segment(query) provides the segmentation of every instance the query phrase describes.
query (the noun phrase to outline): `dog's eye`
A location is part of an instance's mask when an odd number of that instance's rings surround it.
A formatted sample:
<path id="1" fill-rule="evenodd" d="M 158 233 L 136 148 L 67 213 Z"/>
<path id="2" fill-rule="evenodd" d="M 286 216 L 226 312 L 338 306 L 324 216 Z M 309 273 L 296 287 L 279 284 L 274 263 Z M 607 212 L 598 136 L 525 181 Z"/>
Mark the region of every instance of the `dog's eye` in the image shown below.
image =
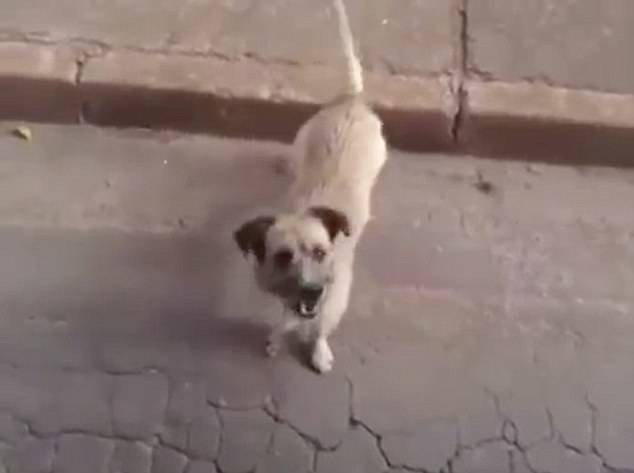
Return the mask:
<path id="1" fill-rule="evenodd" d="M 323 261 L 326 255 L 326 253 L 324 249 L 320 247 L 315 247 L 312 252 L 313 259 L 319 262 Z"/>
<path id="2" fill-rule="evenodd" d="M 293 259 L 293 253 L 289 250 L 279 250 L 274 256 L 274 261 L 276 266 L 280 269 L 287 269 Z"/>

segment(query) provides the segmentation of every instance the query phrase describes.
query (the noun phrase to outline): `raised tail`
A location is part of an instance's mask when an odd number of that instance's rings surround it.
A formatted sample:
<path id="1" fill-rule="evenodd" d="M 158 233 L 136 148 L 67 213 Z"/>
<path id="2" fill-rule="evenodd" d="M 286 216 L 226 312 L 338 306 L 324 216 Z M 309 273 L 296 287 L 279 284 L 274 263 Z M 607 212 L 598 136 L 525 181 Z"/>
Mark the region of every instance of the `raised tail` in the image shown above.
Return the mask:
<path id="1" fill-rule="evenodd" d="M 349 94 L 356 95 L 362 93 L 364 89 L 363 76 L 363 70 L 359 59 L 355 50 L 354 42 L 349 20 L 343 0 L 333 0 L 334 7 L 337 14 L 339 34 L 342 45 L 343 53 L 346 64 L 346 68 L 347 82 L 345 91 Z"/>

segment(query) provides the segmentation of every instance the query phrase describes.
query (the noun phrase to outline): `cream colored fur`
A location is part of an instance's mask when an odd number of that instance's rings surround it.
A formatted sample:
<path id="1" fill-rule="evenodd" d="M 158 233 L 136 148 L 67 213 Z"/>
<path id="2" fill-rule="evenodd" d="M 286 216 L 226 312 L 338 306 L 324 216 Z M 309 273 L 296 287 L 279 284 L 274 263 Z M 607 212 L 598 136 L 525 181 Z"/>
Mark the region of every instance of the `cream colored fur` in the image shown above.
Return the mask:
<path id="1" fill-rule="evenodd" d="M 340 33 L 346 76 L 341 93 L 305 123 L 296 136 L 291 161 L 295 177 L 285 214 L 261 216 L 244 223 L 234 234 L 237 244 L 245 254 L 254 253 L 256 280 L 262 289 L 280 298 L 287 310 L 283 322 L 272 330 L 266 350 L 272 356 L 277 353 L 285 333 L 300 328 L 309 334 L 312 344 L 311 364 L 319 373 L 332 370 L 334 358 L 327 339 L 338 325 L 348 306 L 353 277 L 354 256 L 357 244 L 370 217 L 370 201 L 374 185 L 387 157 L 381 122 L 363 100 L 363 81 L 361 64 L 355 54 L 352 36 L 343 0 L 333 0 Z"/>
<path id="2" fill-rule="evenodd" d="M 318 372 L 325 373 L 332 369 L 334 357 L 328 343 L 328 338 L 338 325 L 348 305 L 353 276 L 354 251 L 370 216 L 372 190 L 387 157 L 386 145 L 382 132 L 382 123 L 366 104 L 361 95 L 363 91 L 362 69 L 354 50 L 352 38 L 344 5 L 341 0 L 334 0 L 346 64 L 347 77 L 343 95 L 325 107 L 309 120 L 298 132 L 293 148 L 294 154 L 292 158 L 295 170 L 295 181 L 292 187 L 289 203 L 291 214 L 301 215 L 309 208 L 315 206 L 328 206 L 343 212 L 350 222 L 351 234 L 348 238 L 338 238 L 333 245 L 335 274 L 333 285 L 325 295 L 318 316 L 313 320 L 304 323 L 291 315 L 272 332 L 268 349 L 270 355 L 276 354 L 283 333 L 297 328 L 301 324 L 309 324 L 313 335 L 312 365 Z"/>

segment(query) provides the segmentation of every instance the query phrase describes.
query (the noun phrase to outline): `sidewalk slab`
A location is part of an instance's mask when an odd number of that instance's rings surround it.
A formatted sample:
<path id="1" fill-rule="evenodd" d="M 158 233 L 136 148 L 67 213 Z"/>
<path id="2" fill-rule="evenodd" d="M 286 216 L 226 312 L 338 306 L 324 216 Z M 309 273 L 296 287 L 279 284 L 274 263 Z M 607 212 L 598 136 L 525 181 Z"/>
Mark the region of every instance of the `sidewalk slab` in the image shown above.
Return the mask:
<path id="1" fill-rule="evenodd" d="M 634 94 L 634 63 L 630 49 L 634 43 L 634 3 L 629 0 L 578 0 L 570 1 L 548 0 L 536 0 L 528 2 L 524 0 L 478 0 L 467 2 L 468 42 L 467 48 L 468 72 L 476 77 L 512 82 L 535 81 L 568 88 L 597 90 L 608 92 Z"/>
<path id="2" fill-rule="evenodd" d="M 234 227 L 262 207 L 272 206 L 288 184 L 288 175 L 280 172 L 279 159 L 288 148 L 278 144 L 167 133 L 29 124 L 34 134 L 30 143 L 0 132 L 0 308 L 0 464 L 12 472 L 75 470 L 92 465 L 92 471 L 186 472 L 301 471 L 338 473 L 412 470 L 495 471 L 507 454 L 514 461 L 528 458 L 537 471 L 590 466 L 634 468 L 631 451 L 634 336 L 632 283 L 634 279 L 634 215 L 626 204 L 634 199 L 634 170 L 565 167 L 393 152 L 375 191 L 373 215 L 358 253 L 351 307 L 331 342 L 337 358 L 334 372 L 323 377 L 312 372 L 291 342 L 275 360 L 264 356 L 267 327 L 279 319 L 281 310 L 256 289 L 249 266 L 230 239 Z"/>
<path id="3" fill-rule="evenodd" d="M 54 3 L 43 0 L 3 0 L 3 16 L 0 20 L 0 38 L 24 35 L 32 38 L 57 42 L 80 40 L 92 41 L 114 48 L 171 52 L 183 52 L 230 58 L 251 57 L 261 61 L 302 65 L 315 64 L 337 64 L 341 55 L 336 22 L 329 2 L 273 0 L 262 2 L 243 0 L 184 2 L 169 0 L 96 2 L 92 0 L 66 0 Z M 434 0 L 400 0 L 397 5 L 391 0 L 347 0 L 351 23 L 364 58 L 370 69 L 390 70 L 395 73 L 437 74 L 450 69 L 454 56 L 451 19 L 453 3 Z"/>

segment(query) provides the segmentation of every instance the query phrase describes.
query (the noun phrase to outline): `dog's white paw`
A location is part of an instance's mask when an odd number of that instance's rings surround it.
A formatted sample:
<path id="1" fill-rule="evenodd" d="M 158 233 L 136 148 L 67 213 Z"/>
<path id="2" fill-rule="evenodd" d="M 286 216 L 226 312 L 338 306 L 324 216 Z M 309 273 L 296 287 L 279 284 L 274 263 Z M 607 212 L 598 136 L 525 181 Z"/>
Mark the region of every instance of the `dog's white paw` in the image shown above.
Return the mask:
<path id="1" fill-rule="evenodd" d="M 326 340 L 324 339 L 318 339 L 315 345 L 311 361 L 313 366 L 315 370 L 322 374 L 329 372 L 332 370 L 334 363 L 334 356 Z"/>
<path id="2" fill-rule="evenodd" d="M 272 358 L 277 356 L 280 350 L 280 343 L 274 340 L 270 339 L 267 340 L 267 341 L 265 350 L 268 357 Z"/>

